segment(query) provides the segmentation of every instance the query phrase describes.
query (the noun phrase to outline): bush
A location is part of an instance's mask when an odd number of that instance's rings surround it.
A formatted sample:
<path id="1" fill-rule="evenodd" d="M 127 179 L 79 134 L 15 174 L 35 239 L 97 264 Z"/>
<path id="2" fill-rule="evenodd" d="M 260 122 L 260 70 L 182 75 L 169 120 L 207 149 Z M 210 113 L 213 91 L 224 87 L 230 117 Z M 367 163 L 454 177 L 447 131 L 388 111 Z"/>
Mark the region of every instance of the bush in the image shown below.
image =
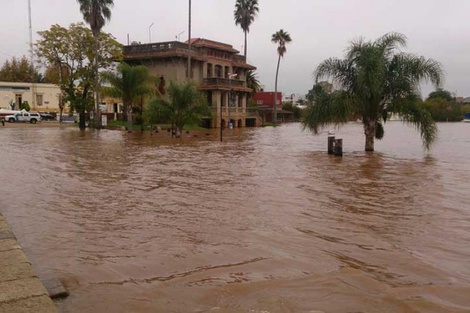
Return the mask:
<path id="1" fill-rule="evenodd" d="M 29 101 L 25 101 L 21 103 L 20 106 L 20 110 L 24 110 L 23 109 L 27 111 L 30 111 L 30 106 L 28 102 Z"/>

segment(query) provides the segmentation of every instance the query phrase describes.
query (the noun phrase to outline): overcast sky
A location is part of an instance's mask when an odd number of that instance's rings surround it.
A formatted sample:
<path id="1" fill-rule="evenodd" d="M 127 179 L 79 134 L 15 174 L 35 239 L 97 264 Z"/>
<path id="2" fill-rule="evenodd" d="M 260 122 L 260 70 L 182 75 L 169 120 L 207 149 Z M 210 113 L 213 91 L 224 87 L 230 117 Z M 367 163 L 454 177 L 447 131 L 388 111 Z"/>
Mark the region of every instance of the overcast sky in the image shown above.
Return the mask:
<path id="1" fill-rule="evenodd" d="M 288 1 L 274 0 L 259 0 L 259 16 L 251 26 L 248 41 L 248 61 L 257 67 L 260 80 L 267 90 L 273 90 L 277 58 L 276 46 L 270 40 L 272 34 L 282 28 L 290 33 L 293 40 L 288 46 L 280 68 L 279 88 L 285 95 L 293 93 L 304 94 L 313 86 L 312 72 L 321 61 L 329 57 L 342 57 L 349 40 L 362 36 L 372 40 L 390 31 L 401 32 L 408 37 L 407 51 L 433 58 L 441 62 L 446 73 L 444 88 L 463 96 L 470 96 L 470 24 L 468 19 L 470 12 L 470 0 L 292 0 Z M 154 23 L 150 29 L 152 42 L 174 40 L 180 32 L 180 41 L 187 40 L 188 0 L 115 0 L 110 23 L 105 26 L 104 31 L 112 33 L 120 43 L 127 44 L 127 33 L 131 41 L 149 42 L 149 26 Z M 243 32 L 233 21 L 234 0 L 192 0 L 192 37 L 201 37 L 231 44 L 235 49 L 243 51 Z M 13 56 L 20 57 L 28 52 L 29 31 L 28 20 L 28 0 L 1 0 L 2 16 L 0 20 L 0 64 Z M 34 39 L 37 31 L 45 30 L 55 23 L 66 26 L 73 22 L 83 21 L 76 0 L 31 0 Z M 425 96 L 433 89 L 426 85 L 422 91 Z"/>

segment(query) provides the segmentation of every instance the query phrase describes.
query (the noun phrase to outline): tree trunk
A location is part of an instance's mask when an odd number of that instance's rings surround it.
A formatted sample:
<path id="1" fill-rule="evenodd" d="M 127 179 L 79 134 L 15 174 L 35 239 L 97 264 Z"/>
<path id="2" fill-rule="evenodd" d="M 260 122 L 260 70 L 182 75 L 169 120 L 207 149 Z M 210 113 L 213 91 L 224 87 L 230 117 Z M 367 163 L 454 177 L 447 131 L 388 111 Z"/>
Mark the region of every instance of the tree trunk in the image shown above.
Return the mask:
<path id="1" fill-rule="evenodd" d="M 95 109 L 94 120 L 95 118 L 94 124 L 97 129 L 101 129 L 101 114 L 99 104 L 99 89 L 100 91 L 99 84 L 99 60 L 98 62 L 99 54 L 99 34 L 95 36 L 94 37 L 94 62 L 93 66 L 94 84 L 94 93 Z"/>
<path id="2" fill-rule="evenodd" d="M 84 130 L 86 129 L 85 118 L 85 111 L 84 113 L 83 111 L 79 113 L 79 128 L 80 130 Z"/>
<path id="3" fill-rule="evenodd" d="M 364 124 L 364 133 L 366 138 L 365 145 L 365 151 L 368 151 L 373 152 L 374 150 L 374 143 L 376 127 L 376 121 L 371 121 Z"/>
<path id="4" fill-rule="evenodd" d="M 128 127 L 128 131 L 132 132 L 133 131 L 133 127 L 132 110 L 132 105 L 128 105 L 127 112 Z"/>
<path id="5" fill-rule="evenodd" d="M 277 91 L 278 77 L 281 55 L 279 54 L 277 66 L 275 82 L 275 87 L 274 98 L 275 96 L 274 102 L 273 119 L 273 123 L 276 124 L 277 124 Z"/>
<path id="6" fill-rule="evenodd" d="M 248 61 L 247 58 L 247 33 L 248 32 L 244 31 L 245 36 L 244 41 L 244 53 L 246 63 Z"/>
<path id="7" fill-rule="evenodd" d="M 64 109 L 63 106 L 59 106 L 59 111 L 60 109 L 59 116 L 59 123 L 62 124 L 62 120 L 63 112 Z"/>

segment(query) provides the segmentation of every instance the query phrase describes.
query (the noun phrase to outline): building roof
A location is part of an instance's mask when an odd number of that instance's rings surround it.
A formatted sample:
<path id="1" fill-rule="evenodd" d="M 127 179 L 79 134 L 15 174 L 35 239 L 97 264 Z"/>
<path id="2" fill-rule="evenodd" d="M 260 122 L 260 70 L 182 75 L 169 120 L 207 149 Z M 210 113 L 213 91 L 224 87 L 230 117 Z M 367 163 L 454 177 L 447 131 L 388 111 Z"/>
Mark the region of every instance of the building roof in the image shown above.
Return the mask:
<path id="1" fill-rule="evenodd" d="M 229 52 L 235 54 L 239 53 L 240 52 L 232 47 L 234 46 L 231 45 L 215 41 L 203 38 L 191 38 L 189 42 L 192 46 L 199 47 L 205 47 Z M 184 43 L 188 44 L 188 40 Z"/>
<path id="2" fill-rule="evenodd" d="M 185 59 L 190 52 L 192 59 L 200 61 L 208 61 L 209 57 L 203 52 L 203 48 L 207 48 L 219 50 L 229 54 L 232 60 L 233 66 L 252 70 L 256 69 L 256 67 L 247 63 L 244 55 L 238 55 L 239 51 L 235 50 L 231 45 L 205 39 L 201 38 L 191 39 L 192 47 L 191 51 L 188 53 L 189 47 L 187 40 L 185 43 L 177 41 L 152 43 L 146 44 L 136 44 L 125 46 L 123 48 L 124 60 L 127 62 L 137 61 L 146 59 L 180 57 Z"/>

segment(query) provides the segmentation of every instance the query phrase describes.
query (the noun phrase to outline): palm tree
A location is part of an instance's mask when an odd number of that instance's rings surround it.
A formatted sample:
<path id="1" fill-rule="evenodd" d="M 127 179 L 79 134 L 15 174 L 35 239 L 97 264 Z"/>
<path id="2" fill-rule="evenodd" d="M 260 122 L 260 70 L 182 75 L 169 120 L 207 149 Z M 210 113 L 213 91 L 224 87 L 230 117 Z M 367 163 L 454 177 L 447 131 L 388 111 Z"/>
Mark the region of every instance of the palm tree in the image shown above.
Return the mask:
<path id="1" fill-rule="evenodd" d="M 260 90 L 260 84 L 257 73 L 253 70 L 249 70 L 248 72 L 247 70 L 246 81 L 247 87 L 251 89 L 251 95 L 252 95 Z"/>
<path id="2" fill-rule="evenodd" d="M 182 130 L 185 125 L 198 123 L 204 117 L 211 116 L 211 110 L 207 103 L 207 99 L 205 95 L 197 89 L 197 85 L 193 82 L 190 81 L 180 84 L 171 81 L 166 92 L 166 98 L 159 97 L 150 102 L 148 110 L 150 115 L 156 116 L 160 121 L 163 120 L 170 122 L 176 126 L 176 134 L 178 138 Z"/>
<path id="3" fill-rule="evenodd" d="M 361 116 L 365 137 L 365 151 L 374 151 L 374 138 L 381 139 L 384 134 L 383 124 L 387 121 L 391 113 L 396 113 L 407 123 L 414 125 L 419 129 L 425 149 L 428 149 L 436 137 L 437 128 L 429 113 L 418 104 L 420 82 L 429 81 L 438 86 L 443 79 L 443 72 L 439 63 L 433 60 L 398 50 L 406 45 L 406 37 L 398 33 L 389 33 L 373 41 L 365 41 L 361 39 L 352 42 L 347 51 L 345 59 L 331 58 L 323 61 L 317 68 L 314 73 L 316 81 L 322 78 L 332 78 L 334 83 L 342 89 L 341 93 L 334 97 L 329 99 L 319 91 L 316 103 L 308 107 L 303 126 L 318 134 L 320 128 L 332 123 L 339 124 L 346 122 L 351 115 Z"/>
<path id="4" fill-rule="evenodd" d="M 252 23 L 255 19 L 259 10 L 258 4 L 258 0 L 236 0 L 235 8 L 234 13 L 235 25 L 240 25 L 243 31 L 245 36 L 244 52 L 245 60 L 247 56 L 247 34 Z"/>
<path id="5" fill-rule="evenodd" d="M 128 129 L 130 131 L 132 130 L 133 110 L 142 102 L 144 97 L 156 91 L 153 84 L 153 80 L 145 66 L 131 66 L 125 63 L 121 63 L 118 67 L 116 72 L 106 72 L 102 74 L 103 81 L 111 85 L 103 88 L 103 93 L 109 96 L 122 99 L 124 108 L 127 113 Z"/>
<path id="6" fill-rule="evenodd" d="M 282 29 L 272 35 L 272 37 L 271 41 L 274 43 L 278 44 L 277 50 L 278 54 L 278 58 L 276 74 L 275 85 L 275 91 L 274 96 L 275 96 L 273 116 L 273 122 L 276 123 L 277 121 L 277 94 L 278 76 L 281 57 L 283 57 L 287 50 L 286 48 L 286 44 L 292 41 L 290 34 Z"/>
<path id="7" fill-rule="evenodd" d="M 113 0 L 77 0 L 78 3 L 85 22 L 89 24 L 93 34 L 94 40 L 94 64 L 93 68 L 94 86 L 95 113 L 95 126 L 99 128 L 101 125 L 101 118 L 99 115 L 99 78 L 98 74 L 99 66 L 98 55 L 99 47 L 99 35 L 106 22 L 110 20 L 111 16 L 111 7 L 114 5 Z"/>

